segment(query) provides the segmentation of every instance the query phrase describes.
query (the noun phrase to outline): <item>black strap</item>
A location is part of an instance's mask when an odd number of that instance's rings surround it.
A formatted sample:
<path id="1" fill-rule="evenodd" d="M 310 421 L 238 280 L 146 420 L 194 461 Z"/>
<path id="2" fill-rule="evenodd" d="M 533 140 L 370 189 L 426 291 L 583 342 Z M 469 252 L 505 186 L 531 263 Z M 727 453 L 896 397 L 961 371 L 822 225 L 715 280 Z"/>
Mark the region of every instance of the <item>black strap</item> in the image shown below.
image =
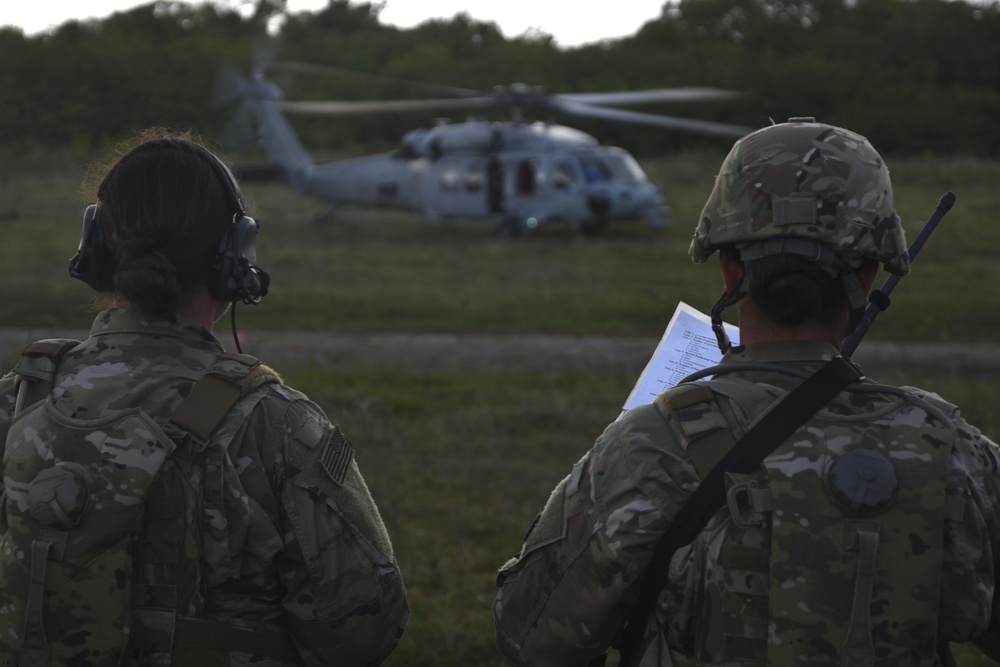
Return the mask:
<path id="1" fill-rule="evenodd" d="M 801 425 L 847 386 L 861 377 L 860 369 L 839 355 L 806 379 L 766 414 L 737 442 L 704 479 L 682 508 L 658 544 L 639 588 L 639 597 L 621 632 L 617 643 L 621 666 L 631 665 L 648 619 L 668 579 L 669 564 L 674 552 L 693 541 L 725 502 L 725 475 L 729 472 L 748 474 L 754 471 L 767 455 L 794 433 Z"/>

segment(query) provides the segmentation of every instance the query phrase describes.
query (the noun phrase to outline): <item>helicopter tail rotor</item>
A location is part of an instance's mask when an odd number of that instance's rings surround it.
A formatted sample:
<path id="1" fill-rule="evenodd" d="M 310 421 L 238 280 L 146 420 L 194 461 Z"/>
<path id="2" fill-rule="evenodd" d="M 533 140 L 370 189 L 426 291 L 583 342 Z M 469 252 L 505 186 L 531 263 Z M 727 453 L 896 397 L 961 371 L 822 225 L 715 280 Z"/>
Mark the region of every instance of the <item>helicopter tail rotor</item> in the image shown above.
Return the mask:
<path id="1" fill-rule="evenodd" d="M 245 79 L 236 67 L 231 65 L 226 65 L 217 74 L 209 100 L 210 109 L 217 110 L 227 107 L 242 96 L 245 86 Z"/>
<path id="2" fill-rule="evenodd" d="M 224 146 L 231 148 L 242 148 L 252 146 L 256 138 L 256 126 L 252 112 L 248 106 L 247 102 L 242 102 L 221 131 L 220 138 Z"/>
<path id="3" fill-rule="evenodd" d="M 280 49 L 280 39 L 265 35 L 254 38 L 252 43 L 251 64 L 251 77 L 256 79 L 262 77 L 267 70 L 271 67 L 275 60 Z"/>

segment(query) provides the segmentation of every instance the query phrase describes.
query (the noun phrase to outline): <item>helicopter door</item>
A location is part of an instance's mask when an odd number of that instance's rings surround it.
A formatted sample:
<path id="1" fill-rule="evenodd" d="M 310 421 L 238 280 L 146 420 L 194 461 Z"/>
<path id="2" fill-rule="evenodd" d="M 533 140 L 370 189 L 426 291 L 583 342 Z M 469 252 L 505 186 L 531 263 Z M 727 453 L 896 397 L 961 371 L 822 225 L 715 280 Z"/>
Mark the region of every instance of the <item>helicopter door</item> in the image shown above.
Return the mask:
<path id="1" fill-rule="evenodd" d="M 504 183 L 502 163 L 495 157 L 491 157 L 487 166 L 487 200 L 489 213 L 502 213 L 504 210 Z"/>
<path id="2" fill-rule="evenodd" d="M 520 196 L 531 195 L 535 193 L 536 175 L 536 164 L 534 160 L 527 159 L 520 162 L 518 166 L 517 187 L 517 194 Z"/>
<path id="3" fill-rule="evenodd" d="M 512 173 L 513 181 L 510 196 L 505 206 L 505 212 L 509 215 L 521 220 L 537 219 L 539 202 L 535 196 L 537 189 L 538 164 L 536 160 L 531 158 L 518 161 Z"/>

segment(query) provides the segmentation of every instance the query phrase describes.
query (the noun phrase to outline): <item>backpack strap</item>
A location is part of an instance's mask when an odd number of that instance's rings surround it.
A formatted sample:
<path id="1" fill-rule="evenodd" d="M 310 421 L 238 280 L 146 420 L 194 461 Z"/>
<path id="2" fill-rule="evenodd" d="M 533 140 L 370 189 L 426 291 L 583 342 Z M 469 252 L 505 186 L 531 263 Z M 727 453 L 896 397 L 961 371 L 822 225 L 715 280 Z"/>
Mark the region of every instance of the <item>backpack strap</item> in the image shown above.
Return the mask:
<path id="1" fill-rule="evenodd" d="M 196 384 L 171 417 L 171 421 L 180 428 L 193 434 L 202 440 L 207 440 L 240 398 L 251 390 L 263 384 L 282 381 L 277 373 L 250 355 L 230 353 L 225 353 Z"/>
<path id="2" fill-rule="evenodd" d="M 14 414 L 18 414 L 29 406 L 47 397 L 51 390 L 56 369 L 61 358 L 71 349 L 79 344 L 79 340 L 57 338 L 59 339 L 42 339 L 29 344 L 23 351 L 13 370 L 16 376 L 17 395 Z"/>
<path id="3" fill-rule="evenodd" d="M 182 430 L 193 435 L 203 442 L 207 441 L 242 397 L 263 384 L 281 381 L 280 375 L 254 357 L 242 354 L 223 353 L 195 385 L 170 418 L 170 423 Z M 160 495 L 146 499 L 146 520 L 175 519 L 181 516 L 183 508 L 178 497 Z"/>
<path id="4" fill-rule="evenodd" d="M 133 624 L 130 642 L 130 648 L 146 658 L 167 659 L 174 665 L 199 664 L 228 665 L 228 652 L 243 652 L 298 663 L 299 659 L 288 637 L 268 632 L 245 629 L 223 621 L 182 616 L 179 605 L 183 596 L 176 584 L 176 575 L 160 572 L 143 579 L 135 587 Z M 277 373 L 252 356 L 223 352 L 194 385 L 170 416 L 166 431 L 174 437 L 195 439 L 185 456 L 193 456 L 192 452 L 215 438 L 225 449 L 235 432 L 234 423 L 242 423 L 265 394 L 253 391 L 265 384 L 282 381 Z M 178 567 L 176 540 L 188 531 L 184 498 L 175 489 L 160 488 L 161 492 L 146 499 L 144 523 L 156 522 L 158 527 L 136 546 L 136 570 Z"/>

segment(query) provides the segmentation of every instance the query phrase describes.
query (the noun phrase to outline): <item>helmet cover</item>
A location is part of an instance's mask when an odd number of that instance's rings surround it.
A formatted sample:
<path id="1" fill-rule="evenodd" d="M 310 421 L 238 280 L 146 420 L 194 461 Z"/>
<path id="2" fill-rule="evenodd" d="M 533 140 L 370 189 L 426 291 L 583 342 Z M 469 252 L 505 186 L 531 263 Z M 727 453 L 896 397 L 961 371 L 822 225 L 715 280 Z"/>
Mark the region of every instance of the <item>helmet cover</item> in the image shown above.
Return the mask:
<path id="1" fill-rule="evenodd" d="M 763 128 L 738 140 L 724 161 L 691 242 L 689 253 L 695 262 L 705 262 L 718 248 L 780 238 L 800 238 L 831 247 L 836 253 L 849 257 L 872 258 L 882 262 L 887 271 L 902 276 L 909 272 L 909 257 L 900 218 L 895 210 L 888 167 L 866 138 L 844 129 L 805 119 L 792 119 L 788 122 Z"/>

